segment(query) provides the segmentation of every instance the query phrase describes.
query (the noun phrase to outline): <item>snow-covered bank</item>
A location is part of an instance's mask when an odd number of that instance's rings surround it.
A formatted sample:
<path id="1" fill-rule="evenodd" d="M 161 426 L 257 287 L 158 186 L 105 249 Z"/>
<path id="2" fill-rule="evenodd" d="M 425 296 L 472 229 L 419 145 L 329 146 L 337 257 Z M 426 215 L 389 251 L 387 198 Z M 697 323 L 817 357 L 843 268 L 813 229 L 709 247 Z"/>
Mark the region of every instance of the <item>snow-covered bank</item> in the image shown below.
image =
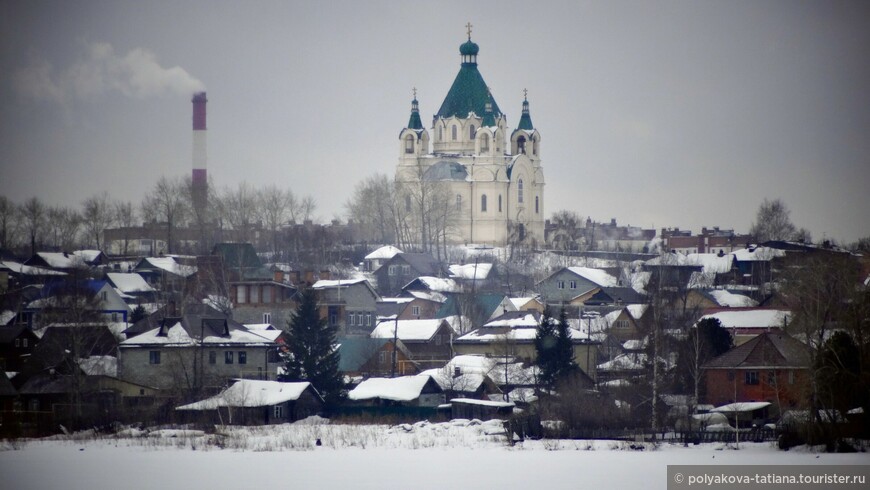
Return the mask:
<path id="1" fill-rule="evenodd" d="M 382 488 L 386 487 L 445 488 L 473 485 L 477 488 L 666 488 L 666 470 L 668 464 L 796 464 L 870 464 L 870 453 L 826 454 L 802 450 L 782 452 L 769 443 L 741 445 L 741 450 L 732 450 L 718 443 L 695 446 L 665 445 L 632 451 L 629 443 L 609 441 L 526 441 L 509 448 L 501 436 L 493 434 L 498 423 L 457 421 L 451 423 L 389 426 L 293 425 L 225 429 L 225 442 L 247 440 L 245 449 L 241 443 L 217 445 L 204 444 L 211 435 L 166 432 L 130 433 L 125 437 L 84 440 L 31 441 L 0 452 L 0 477 L 4 488 L 29 489 L 159 488 L 174 489 L 219 488 L 261 488 L 268 485 L 280 488 Z M 323 444 L 317 447 L 314 440 L 296 450 L 277 449 L 290 440 L 300 441 L 319 435 Z"/>

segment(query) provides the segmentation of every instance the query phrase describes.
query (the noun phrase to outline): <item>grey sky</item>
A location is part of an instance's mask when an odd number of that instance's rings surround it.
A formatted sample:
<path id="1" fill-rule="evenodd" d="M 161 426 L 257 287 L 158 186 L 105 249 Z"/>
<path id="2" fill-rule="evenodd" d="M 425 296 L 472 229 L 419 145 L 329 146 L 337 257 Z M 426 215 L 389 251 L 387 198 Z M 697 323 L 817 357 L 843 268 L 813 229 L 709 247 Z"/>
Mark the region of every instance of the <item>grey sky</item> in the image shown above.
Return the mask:
<path id="1" fill-rule="evenodd" d="M 398 133 L 408 119 L 412 87 L 417 86 L 423 123 L 429 126 L 459 68 L 458 46 L 465 40 L 465 22 L 474 24 L 472 39 L 480 45 L 479 68 L 512 127 L 519 121 L 523 88 L 528 88 L 533 121 L 542 134 L 542 156 L 547 181 L 545 212 L 566 208 L 598 219 L 648 227 L 677 226 L 696 230 L 713 224 L 746 232 L 762 199 L 781 197 L 792 211 L 792 220 L 814 234 L 849 241 L 870 234 L 870 3 L 822 1 L 672 2 L 435 2 L 5 2 L 0 10 L 0 193 L 19 203 L 34 194 L 52 204 L 74 205 L 100 190 L 137 203 L 160 175 L 190 175 L 192 142 L 190 93 L 200 80 L 208 90 L 209 174 L 220 188 L 245 180 L 257 187 L 273 183 L 316 197 L 321 220 L 344 215 L 344 203 L 358 181 L 376 172 L 392 175 L 398 158 Z"/>

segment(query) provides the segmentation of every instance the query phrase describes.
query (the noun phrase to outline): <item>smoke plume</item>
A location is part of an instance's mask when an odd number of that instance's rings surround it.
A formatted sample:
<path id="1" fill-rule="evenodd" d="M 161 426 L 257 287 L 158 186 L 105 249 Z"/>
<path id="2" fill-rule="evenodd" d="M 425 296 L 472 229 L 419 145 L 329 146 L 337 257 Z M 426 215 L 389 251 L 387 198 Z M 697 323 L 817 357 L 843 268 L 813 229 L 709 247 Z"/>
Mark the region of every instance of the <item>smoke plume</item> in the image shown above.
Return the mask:
<path id="1" fill-rule="evenodd" d="M 168 68 L 161 66 L 154 54 L 146 49 L 136 48 L 120 56 L 109 43 L 90 43 L 80 59 L 64 69 L 57 71 L 48 61 L 37 59 L 15 73 L 14 82 L 19 93 L 30 98 L 65 102 L 72 98 L 82 99 L 112 92 L 118 92 L 128 97 L 143 98 L 166 94 L 188 95 L 205 89 L 203 83 L 178 66 Z"/>

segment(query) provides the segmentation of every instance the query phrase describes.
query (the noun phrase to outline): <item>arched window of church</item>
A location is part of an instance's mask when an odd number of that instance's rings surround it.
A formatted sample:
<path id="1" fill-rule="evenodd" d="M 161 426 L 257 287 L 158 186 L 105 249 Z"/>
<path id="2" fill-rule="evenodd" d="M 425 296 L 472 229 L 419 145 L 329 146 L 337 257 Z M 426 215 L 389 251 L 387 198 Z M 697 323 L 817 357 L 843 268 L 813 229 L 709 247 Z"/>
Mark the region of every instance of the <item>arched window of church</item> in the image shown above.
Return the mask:
<path id="1" fill-rule="evenodd" d="M 526 140 L 524 136 L 520 136 L 517 140 L 517 153 L 520 154 L 525 154 L 525 146 Z"/>
<path id="2" fill-rule="evenodd" d="M 532 153 L 533 155 L 537 155 L 538 153 L 538 141 L 535 139 L 533 139 L 532 142 Z"/>
<path id="3" fill-rule="evenodd" d="M 439 126 L 438 131 L 438 138 L 439 140 L 443 140 L 443 127 L 441 126 Z"/>
<path id="4" fill-rule="evenodd" d="M 480 142 L 480 148 L 481 152 L 488 152 L 489 150 L 489 136 L 486 134 L 482 134 L 482 136 Z"/>
<path id="5" fill-rule="evenodd" d="M 406 136 L 405 141 L 405 153 L 409 154 L 414 153 L 414 136 L 410 134 Z"/>
<path id="6" fill-rule="evenodd" d="M 462 208 L 462 196 L 459 194 L 457 194 L 456 197 L 456 210 L 461 210 Z"/>
<path id="7" fill-rule="evenodd" d="M 452 128 L 452 140 L 457 140 L 457 126 L 453 125 Z"/>
<path id="8" fill-rule="evenodd" d="M 472 140 L 476 139 L 475 138 L 475 126 L 472 124 L 469 129 L 469 138 Z"/>
<path id="9" fill-rule="evenodd" d="M 406 212 L 410 212 L 411 210 L 411 196 L 409 195 L 405 195 L 405 210 Z"/>
<path id="10" fill-rule="evenodd" d="M 538 214 L 539 212 L 539 197 L 537 196 L 535 196 L 535 213 Z"/>
<path id="11" fill-rule="evenodd" d="M 499 194 L 498 199 L 498 212 L 501 213 L 502 211 L 502 196 L 503 195 Z"/>
<path id="12" fill-rule="evenodd" d="M 523 180 L 519 178 L 518 182 L 517 193 L 517 202 L 521 204 L 521 203 L 525 202 L 523 200 Z"/>
<path id="13" fill-rule="evenodd" d="M 481 212 L 486 212 L 487 210 L 487 198 L 486 194 L 483 194 L 481 197 Z"/>

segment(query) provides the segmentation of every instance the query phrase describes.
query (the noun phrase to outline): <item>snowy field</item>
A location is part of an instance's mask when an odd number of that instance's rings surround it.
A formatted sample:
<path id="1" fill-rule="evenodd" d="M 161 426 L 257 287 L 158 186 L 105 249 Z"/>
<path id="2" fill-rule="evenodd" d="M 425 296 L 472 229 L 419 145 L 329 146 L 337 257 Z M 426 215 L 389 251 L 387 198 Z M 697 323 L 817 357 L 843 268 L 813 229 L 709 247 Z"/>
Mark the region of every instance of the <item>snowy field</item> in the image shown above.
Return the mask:
<path id="1" fill-rule="evenodd" d="M 78 435 L 0 445 L 0 489 L 105 489 L 294 488 L 339 488 L 354 489 L 413 488 L 417 489 L 498 488 L 534 489 L 539 488 L 645 489 L 666 488 L 666 470 L 668 464 L 748 464 L 753 465 L 870 464 L 870 453 L 826 454 L 799 447 L 785 453 L 768 444 L 741 444 L 739 451 L 721 444 L 644 446 L 643 450 L 631 449 L 632 443 L 609 441 L 526 441 L 509 447 L 498 423 L 461 420 L 438 424 L 421 423 L 401 426 L 302 424 L 245 428 L 229 427 L 212 434 L 175 430 L 147 431 L 129 430 L 117 436 Z"/>

